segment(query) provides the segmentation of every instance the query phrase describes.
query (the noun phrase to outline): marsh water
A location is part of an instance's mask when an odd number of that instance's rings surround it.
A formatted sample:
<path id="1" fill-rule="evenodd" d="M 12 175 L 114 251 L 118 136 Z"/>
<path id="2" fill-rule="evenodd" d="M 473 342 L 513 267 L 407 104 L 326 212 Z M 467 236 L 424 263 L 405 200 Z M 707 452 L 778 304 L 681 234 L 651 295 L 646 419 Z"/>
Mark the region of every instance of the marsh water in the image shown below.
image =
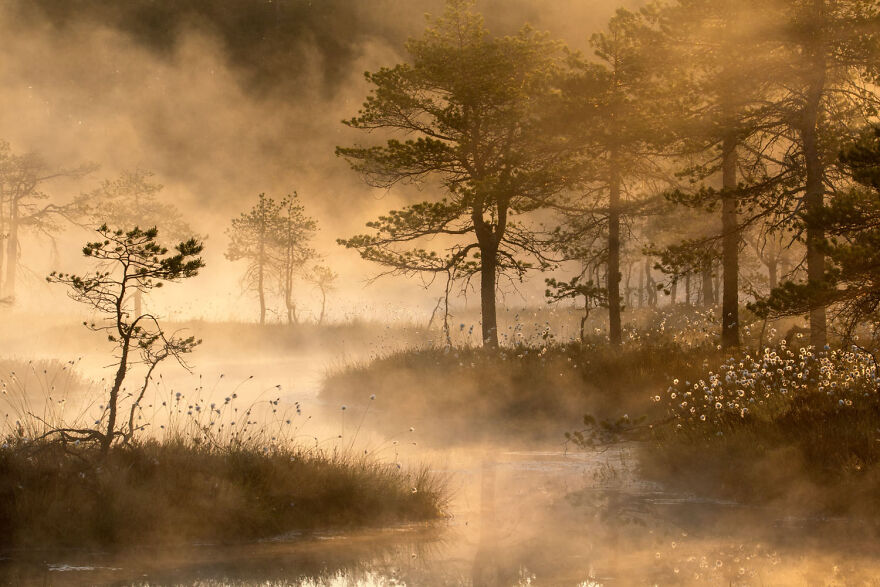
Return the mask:
<path id="1" fill-rule="evenodd" d="M 705 499 L 698 495 L 670 492 L 639 477 L 637 445 L 615 445 L 599 450 L 575 450 L 552 437 L 541 443 L 517 443 L 486 439 L 440 446 L 421 444 L 417 421 L 410 430 L 381 430 L 371 426 L 370 410 L 381 411 L 381 398 L 345 410 L 324 404 L 318 395 L 322 374 L 341 360 L 360 360 L 368 346 L 340 353 L 340 348 L 320 348 L 293 358 L 261 354 L 260 363 L 208 355 L 198 365 L 208 373 L 223 368 L 223 380 L 208 384 L 204 375 L 197 387 L 215 387 L 221 396 L 236 388 L 242 395 L 278 392 L 283 406 L 300 405 L 312 417 L 302 435 L 349 450 L 374 452 L 377 457 L 409 467 L 425 465 L 448 481 L 451 496 L 446 519 L 431 523 L 345 532 L 282 535 L 258 542 L 231 545 L 195 544 L 173 549 L 145 548 L 124 554 L 75 550 L 10 553 L 2 563 L 0 578 L 6 584 L 92 585 L 495 585 L 874 585 L 880 575 L 876 544 L 858 520 L 787 518 L 782 512 Z M 197 373 L 168 375 L 167 391 L 193 386 Z"/>

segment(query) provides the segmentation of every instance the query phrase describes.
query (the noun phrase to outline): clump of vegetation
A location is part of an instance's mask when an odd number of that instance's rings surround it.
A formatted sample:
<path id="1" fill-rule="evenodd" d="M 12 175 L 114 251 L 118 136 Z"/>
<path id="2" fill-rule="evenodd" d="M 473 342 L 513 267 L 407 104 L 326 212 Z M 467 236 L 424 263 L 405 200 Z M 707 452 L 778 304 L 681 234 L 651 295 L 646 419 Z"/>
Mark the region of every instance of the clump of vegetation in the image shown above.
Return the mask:
<path id="1" fill-rule="evenodd" d="M 439 518 L 445 493 L 437 477 L 423 470 L 410 474 L 390 465 L 334 454 L 279 447 L 260 449 L 256 444 L 216 447 L 181 437 L 162 441 L 140 439 L 102 454 L 99 447 L 10 436 L 0 447 L 0 546 L 5 548 L 74 546 L 79 547 L 120 547 L 148 544 L 191 543 L 195 541 L 234 542 L 282 534 L 290 531 L 387 524 Z"/>
<path id="2" fill-rule="evenodd" d="M 523 441 L 542 439 L 559 440 L 560 423 L 573 426 L 585 412 L 602 419 L 616 418 L 625 413 L 646 413 L 645 399 L 677 373 L 700 373 L 707 358 L 720 354 L 713 345 L 696 345 L 687 347 L 671 341 L 647 340 L 634 336 L 619 348 L 609 347 L 603 340 L 557 343 L 548 331 L 541 345 L 533 346 L 520 345 L 489 351 L 472 347 L 429 347 L 393 352 L 365 364 L 349 365 L 329 374 L 325 379 L 321 394 L 326 401 L 351 405 L 363 404 L 372 393 L 377 396 L 377 418 L 384 427 L 417 425 L 423 438 L 445 442 L 466 442 L 479 439 L 479 433 Z"/>
<path id="3" fill-rule="evenodd" d="M 717 495 L 752 502 L 782 501 L 786 506 L 841 514 L 856 506 L 873 507 L 880 484 L 880 397 L 877 392 L 880 381 L 873 356 L 856 348 L 816 352 L 810 347 L 793 350 L 784 341 L 777 347 L 767 347 L 757 355 L 744 352 L 733 356 L 698 377 L 675 378 L 665 392 L 651 398 L 669 419 L 653 428 L 644 469 L 649 475 L 691 491 L 707 491 Z"/>

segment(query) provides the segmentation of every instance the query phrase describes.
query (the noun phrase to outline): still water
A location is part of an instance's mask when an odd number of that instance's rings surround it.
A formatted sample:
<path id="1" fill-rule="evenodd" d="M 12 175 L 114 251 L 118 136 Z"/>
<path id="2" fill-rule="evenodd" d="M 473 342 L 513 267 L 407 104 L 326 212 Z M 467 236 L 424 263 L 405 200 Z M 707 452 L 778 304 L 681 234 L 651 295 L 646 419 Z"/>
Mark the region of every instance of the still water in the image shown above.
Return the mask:
<path id="1" fill-rule="evenodd" d="M 174 389 L 211 388 L 222 396 L 233 386 L 243 395 L 277 394 L 287 406 L 301 404 L 304 414 L 315 415 L 302 435 L 322 439 L 343 437 L 340 447 L 358 451 L 380 446 L 377 457 L 397 460 L 408 466 L 427 464 L 450 481 L 451 497 L 447 519 L 433 523 L 350 532 L 279 536 L 259 542 L 233 545 L 194 544 L 171 550 L 148 548 L 122 554 L 77 551 L 13 552 L 0 561 L 0 583 L 12 585 L 273 585 L 311 586 L 468 585 L 480 586 L 547 585 L 880 585 L 880 548 L 869 527 L 854 519 L 789 519 L 777 511 L 703 499 L 694 495 L 672 493 L 639 478 L 636 445 L 621 445 L 594 451 L 572 451 L 555 442 L 526 448 L 487 443 L 454 447 L 421 446 L 415 433 L 372 429 L 367 417 L 352 438 L 357 409 L 349 408 L 348 430 L 339 407 L 324 405 L 317 396 L 321 375 L 338 360 L 340 349 L 326 348 L 303 354 L 240 358 L 219 351 L 201 355 L 197 367 L 209 375 L 170 373 L 161 382 L 163 393 L 175 394 Z M 346 351 L 345 361 L 366 358 L 366 344 L 359 349 Z M 79 367 L 97 378 L 100 365 Z"/>
<path id="2" fill-rule="evenodd" d="M 289 535 L 255 543 L 221 546 L 202 544 L 172 551 L 145 549 L 122 556 L 93 552 L 22 553 L 3 560 L 2 579 L 9 584 L 86 585 L 248 585 L 342 586 L 431 585 L 877 585 L 880 574 L 876 545 L 856 520 L 788 519 L 763 510 L 669 493 L 637 479 L 632 447 L 616 447 L 602 452 L 572 453 L 556 450 L 524 452 L 466 449 L 435 456 L 449 464 L 437 470 L 449 475 L 454 495 L 447 520 L 438 523 L 335 534 Z"/>

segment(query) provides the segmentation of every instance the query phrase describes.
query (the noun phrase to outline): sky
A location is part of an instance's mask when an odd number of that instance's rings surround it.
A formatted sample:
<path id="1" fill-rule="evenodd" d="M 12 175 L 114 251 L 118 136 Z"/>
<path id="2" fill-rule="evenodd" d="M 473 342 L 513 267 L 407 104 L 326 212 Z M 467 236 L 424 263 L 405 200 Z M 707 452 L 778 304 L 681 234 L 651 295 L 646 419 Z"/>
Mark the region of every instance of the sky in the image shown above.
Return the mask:
<path id="1" fill-rule="evenodd" d="M 126 0 L 6 0 L 0 4 L 0 136 L 17 151 L 38 151 L 59 168 L 93 161 L 101 168 L 78 183 L 49 185 L 46 191 L 62 202 L 129 168 L 148 169 L 164 187 L 162 195 L 183 210 L 195 230 L 206 236 L 206 267 L 197 283 L 178 286 L 188 301 L 177 310 L 195 316 L 248 319 L 256 313 L 254 301 L 241 293 L 238 277 L 242 268 L 223 259 L 229 220 L 251 206 L 260 192 L 279 198 L 294 190 L 321 227 L 315 245 L 341 278 L 332 313 L 429 314 L 441 289 L 424 289 L 418 279 L 388 278 L 365 285 L 378 270 L 334 241 L 360 232 L 365 222 L 390 209 L 431 196 L 409 187 L 387 191 L 370 188 L 334 154 L 335 147 L 364 140 L 340 121 L 355 114 L 369 90 L 362 73 L 405 60 L 404 41 L 424 30 L 424 13 L 441 13 L 444 4 L 438 0 Z M 585 49 L 590 34 L 599 30 L 620 2 L 578 0 L 486 0 L 476 3 L 492 33 L 511 33 L 527 22 L 578 49 Z M 24 242 L 26 263 L 36 278 L 45 272 L 49 247 L 45 241 Z M 74 264 L 83 235 L 72 230 L 60 238 L 58 264 Z M 522 303 L 540 303 L 540 287 L 526 287 Z M 305 285 L 301 295 L 307 304 L 315 301 L 315 293 Z M 46 286 L 40 284 L 32 299 L 41 300 Z"/>

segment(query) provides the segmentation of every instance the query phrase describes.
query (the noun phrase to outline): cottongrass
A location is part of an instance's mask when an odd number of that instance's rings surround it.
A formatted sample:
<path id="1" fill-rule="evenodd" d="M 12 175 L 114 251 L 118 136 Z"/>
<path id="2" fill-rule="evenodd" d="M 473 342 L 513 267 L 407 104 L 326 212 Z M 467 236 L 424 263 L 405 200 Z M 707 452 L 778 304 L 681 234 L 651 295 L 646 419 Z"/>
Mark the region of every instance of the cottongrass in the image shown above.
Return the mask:
<path id="1" fill-rule="evenodd" d="M 650 402 L 659 412 L 643 462 L 644 472 L 660 481 L 692 491 L 704 491 L 749 502 L 772 502 L 803 512 L 865 515 L 876 520 L 875 501 L 880 485 L 880 378 L 872 355 L 858 348 L 816 350 L 808 346 L 790 349 L 784 340 L 757 353 L 742 352 L 705 368 L 702 374 L 674 378 L 664 392 L 653 394 Z"/>

